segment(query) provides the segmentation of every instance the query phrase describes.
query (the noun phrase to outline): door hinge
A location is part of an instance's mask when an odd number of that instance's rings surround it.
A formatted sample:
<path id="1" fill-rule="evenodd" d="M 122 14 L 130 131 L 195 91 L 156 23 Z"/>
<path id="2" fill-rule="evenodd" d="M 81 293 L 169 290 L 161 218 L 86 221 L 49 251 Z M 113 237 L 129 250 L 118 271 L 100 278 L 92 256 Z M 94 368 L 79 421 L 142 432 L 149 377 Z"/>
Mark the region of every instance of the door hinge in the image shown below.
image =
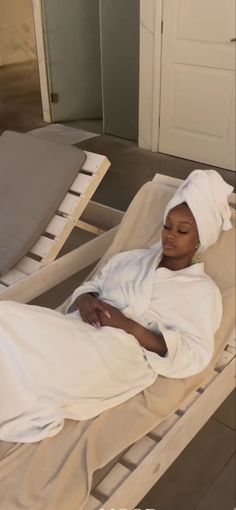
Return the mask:
<path id="1" fill-rule="evenodd" d="M 163 35 L 163 19 L 161 22 L 161 32 Z"/>
<path id="2" fill-rule="evenodd" d="M 58 103 L 59 101 L 59 94 L 54 92 L 52 92 L 50 93 L 51 103 Z"/>

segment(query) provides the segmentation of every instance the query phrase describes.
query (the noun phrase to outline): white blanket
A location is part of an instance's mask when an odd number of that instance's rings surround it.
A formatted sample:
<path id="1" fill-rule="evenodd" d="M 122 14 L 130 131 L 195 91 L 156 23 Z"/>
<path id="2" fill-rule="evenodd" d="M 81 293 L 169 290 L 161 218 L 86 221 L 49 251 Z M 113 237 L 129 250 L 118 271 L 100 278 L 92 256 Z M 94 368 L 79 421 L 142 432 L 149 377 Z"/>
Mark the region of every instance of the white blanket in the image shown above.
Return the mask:
<path id="1" fill-rule="evenodd" d="M 7 441 L 32 442 L 55 435 L 63 426 L 65 418 L 80 420 L 91 418 L 103 411 L 127 400 L 153 383 L 158 374 L 174 377 L 185 377 L 201 371 L 210 361 L 213 350 L 213 338 L 221 318 L 221 297 L 217 288 L 210 278 L 204 274 L 203 264 L 197 264 L 180 271 L 171 271 L 164 268 L 156 269 L 161 256 L 160 243 L 150 249 L 136 250 L 114 256 L 92 282 L 87 282 L 74 292 L 71 302 L 81 293 L 89 291 L 98 291 L 102 299 L 118 307 L 127 315 L 153 330 L 162 331 L 168 347 L 168 355 L 163 358 L 142 348 L 134 337 L 119 329 L 104 327 L 98 330 L 82 322 L 78 312 L 66 315 L 45 308 L 10 302 L 0 302 L 0 371 L 1 375 L 0 398 L 0 439 Z"/>

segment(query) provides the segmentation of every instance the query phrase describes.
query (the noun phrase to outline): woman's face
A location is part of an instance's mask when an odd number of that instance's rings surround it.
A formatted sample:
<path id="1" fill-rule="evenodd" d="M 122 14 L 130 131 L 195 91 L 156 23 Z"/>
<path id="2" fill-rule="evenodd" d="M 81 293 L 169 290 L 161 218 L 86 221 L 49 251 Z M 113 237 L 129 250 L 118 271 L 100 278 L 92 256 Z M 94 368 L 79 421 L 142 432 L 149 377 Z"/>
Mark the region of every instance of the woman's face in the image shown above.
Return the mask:
<path id="1" fill-rule="evenodd" d="M 193 257 L 196 250 L 196 246 L 199 242 L 197 227 L 194 216 L 186 203 L 182 203 L 169 211 L 165 223 L 163 227 L 162 236 L 163 251 L 164 255 L 171 257 L 178 258 L 187 257 L 185 256 Z"/>

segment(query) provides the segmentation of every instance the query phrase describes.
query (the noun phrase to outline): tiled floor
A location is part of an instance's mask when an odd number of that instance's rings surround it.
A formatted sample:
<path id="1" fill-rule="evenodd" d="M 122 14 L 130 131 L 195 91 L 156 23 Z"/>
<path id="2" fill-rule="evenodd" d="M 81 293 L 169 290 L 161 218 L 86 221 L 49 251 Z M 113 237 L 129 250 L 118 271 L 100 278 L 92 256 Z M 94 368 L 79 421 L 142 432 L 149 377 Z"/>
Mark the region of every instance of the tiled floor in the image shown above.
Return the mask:
<path id="1" fill-rule="evenodd" d="M 233 510 L 235 502 L 235 398 L 232 393 L 223 404 L 154 487 L 137 506 L 141 509 L 151 508 L 157 510 Z M 157 154 L 138 149 L 135 143 L 108 136 L 103 135 L 96 138 L 84 141 L 79 144 L 82 148 L 106 154 L 111 161 L 112 166 L 94 197 L 98 201 L 125 210 L 136 192 L 144 182 L 152 178 L 154 174 L 158 172 L 184 178 L 195 168 L 203 168 L 207 166 L 162 154 Z M 11 129 L 19 131 L 26 131 L 45 125 L 42 119 L 37 71 L 35 63 L 30 63 L 0 68 L 0 108 L 2 113 L 1 117 L 0 132 L 6 129 Z M 39 298 L 34 302 L 51 307 L 56 307 L 86 275 L 87 271 L 74 276 Z M 85 121 L 72 124 L 85 130 L 101 132 L 101 123 Z M 65 249 L 69 250 L 79 243 L 75 232 L 70 238 Z M 234 183 L 234 174 L 228 170 L 219 170 L 229 183 Z"/>

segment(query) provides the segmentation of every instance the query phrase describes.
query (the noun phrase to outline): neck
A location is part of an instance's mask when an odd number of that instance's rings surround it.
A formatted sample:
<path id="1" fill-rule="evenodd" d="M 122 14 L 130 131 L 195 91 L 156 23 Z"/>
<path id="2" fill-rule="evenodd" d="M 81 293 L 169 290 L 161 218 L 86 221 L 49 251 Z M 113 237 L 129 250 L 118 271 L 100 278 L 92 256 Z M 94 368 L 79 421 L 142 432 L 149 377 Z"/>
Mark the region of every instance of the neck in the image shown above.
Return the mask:
<path id="1" fill-rule="evenodd" d="M 173 271 L 180 270 L 186 268 L 190 266 L 192 262 L 192 255 L 191 257 L 187 256 L 181 259 L 177 258 L 170 257 L 163 255 L 158 267 L 164 267 Z"/>

